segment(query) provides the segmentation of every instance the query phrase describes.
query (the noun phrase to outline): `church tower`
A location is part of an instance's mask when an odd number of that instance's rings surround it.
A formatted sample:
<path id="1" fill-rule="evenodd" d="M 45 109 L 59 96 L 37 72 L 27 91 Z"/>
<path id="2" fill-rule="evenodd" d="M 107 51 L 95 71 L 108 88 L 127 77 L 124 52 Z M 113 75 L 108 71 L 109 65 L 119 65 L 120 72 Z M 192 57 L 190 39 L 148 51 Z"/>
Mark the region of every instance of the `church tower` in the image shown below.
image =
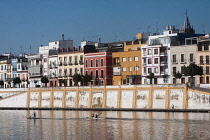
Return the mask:
<path id="1" fill-rule="evenodd" d="M 186 11 L 185 15 L 186 14 L 183 27 L 181 28 L 179 32 L 182 33 L 191 34 L 195 34 L 195 29 L 194 31 L 193 26 L 191 27 L 190 23 L 188 18 L 187 11 Z"/>

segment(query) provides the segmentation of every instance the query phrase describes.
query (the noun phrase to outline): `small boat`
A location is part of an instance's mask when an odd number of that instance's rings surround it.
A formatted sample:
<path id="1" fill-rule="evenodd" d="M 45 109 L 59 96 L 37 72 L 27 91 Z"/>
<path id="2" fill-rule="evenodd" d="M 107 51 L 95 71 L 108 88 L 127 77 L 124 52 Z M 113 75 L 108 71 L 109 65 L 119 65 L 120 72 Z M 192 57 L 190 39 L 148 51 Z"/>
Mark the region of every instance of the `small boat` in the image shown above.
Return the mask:
<path id="1" fill-rule="evenodd" d="M 87 117 L 85 118 L 92 119 L 106 119 L 103 117 L 96 117 L 98 118 L 94 117 Z"/>
<path id="2" fill-rule="evenodd" d="M 27 117 L 27 119 L 42 119 L 39 117 L 33 117 L 29 116 L 31 117 Z"/>

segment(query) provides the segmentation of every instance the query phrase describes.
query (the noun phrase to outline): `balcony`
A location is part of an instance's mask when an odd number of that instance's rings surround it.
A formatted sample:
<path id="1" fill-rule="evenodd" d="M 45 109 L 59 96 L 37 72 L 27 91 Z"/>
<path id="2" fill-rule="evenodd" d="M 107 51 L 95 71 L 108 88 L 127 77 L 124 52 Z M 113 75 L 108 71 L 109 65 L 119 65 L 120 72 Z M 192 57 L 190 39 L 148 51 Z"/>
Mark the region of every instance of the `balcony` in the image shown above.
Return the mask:
<path id="1" fill-rule="evenodd" d="M 82 65 L 84 64 L 82 60 L 79 60 L 79 64 Z"/>
<path id="2" fill-rule="evenodd" d="M 113 63 L 113 66 L 121 66 L 121 63 L 119 62 L 115 63 Z"/>
<path id="3" fill-rule="evenodd" d="M 121 75 L 121 73 L 119 72 L 113 72 L 113 75 Z"/>
<path id="4" fill-rule="evenodd" d="M 63 63 L 63 66 L 67 66 L 67 62 L 65 60 Z"/>
<path id="5" fill-rule="evenodd" d="M 75 61 L 74 65 L 78 65 L 78 63 L 79 62 Z"/>
<path id="6" fill-rule="evenodd" d="M 200 65 L 204 65 L 204 61 L 202 60 L 198 61 L 200 62 Z"/>
<path id="7" fill-rule="evenodd" d="M 180 63 L 182 64 L 186 64 L 186 59 L 180 59 Z"/>
<path id="8" fill-rule="evenodd" d="M 69 66 L 72 66 L 74 64 L 71 62 L 69 62 Z"/>
<path id="9" fill-rule="evenodd" d="M 172 62 L 171 60 L 172 64 L 178 64 L 178 60 L 172 60 Z"/>

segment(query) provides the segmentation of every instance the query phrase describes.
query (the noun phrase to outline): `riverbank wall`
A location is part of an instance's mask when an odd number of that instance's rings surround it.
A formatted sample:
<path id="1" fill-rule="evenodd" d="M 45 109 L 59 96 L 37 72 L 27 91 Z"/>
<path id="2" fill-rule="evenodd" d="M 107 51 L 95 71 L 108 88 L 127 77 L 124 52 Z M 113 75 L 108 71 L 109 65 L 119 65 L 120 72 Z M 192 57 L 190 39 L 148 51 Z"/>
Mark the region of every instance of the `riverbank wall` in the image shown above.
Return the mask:
<path id="1" fill-rule="evenodd" d="M 35 108 L 78 108 L 84 109 L 88 108 L 111 109 L 141 109 L 210 109 L 210 93 L 193 90 L 189 89 L 184 85 L 124 85 L 122 86 L 98 86 L 76 87 L 67 87 L 45 88 L 28 88 L 25 92 L 13 97 L 1 100 L 0 101 L 0 107 L 12 107 Z"/>

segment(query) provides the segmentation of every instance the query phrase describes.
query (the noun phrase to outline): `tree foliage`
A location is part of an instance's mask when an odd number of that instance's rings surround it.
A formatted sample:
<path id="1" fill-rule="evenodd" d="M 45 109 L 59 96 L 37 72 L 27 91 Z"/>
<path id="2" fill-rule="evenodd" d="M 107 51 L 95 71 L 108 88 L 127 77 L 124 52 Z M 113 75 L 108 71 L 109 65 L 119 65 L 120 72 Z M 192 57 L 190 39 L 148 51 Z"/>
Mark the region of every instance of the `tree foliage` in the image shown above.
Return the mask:
<path id="1" fill-rule="evenodd" d="M 152 80 L 154 77 L 154 73 L 150 73 L 147 77 L 149 80 L 150 78 L 150 84 L 152 84 Z"/>
<path id="2" fill-rule="evenodd" d="M 92 79 L 92 76 L 87 74 L 86 74 L 82 76 L 81 81 L 83 84 L 83 85 L 87 86 L 88 85 L 88 81 L 89 83 Z"/>
<path id="3" fill-rule="evenodd" d="M 4 81 L 2 80 L 0 80 L 0 82 L 1 88 L 4 84 Z"/>
<path id="4" fill-rule="evenodd" d="M 185 66 L 183 70 L 184 72 L 185 77 L 186 76 L 190 76 L 191 78 L 190 83 L 191 88 L 193 84 L 193 76 L 198 75 L 203 75 L 203 71 L 202 67 L 198 66 L 194 63 L 192 63 L 188 66 L 186 68 Z"/>
<path id="5" fill-rule="evenodd" d="M 182 75 L 178 70 L 178 73 L 174 73 L 173 75 L 175 78 L 179 79 L 183 76 Z"/>
<path id="6" fill-rule="evenodd" d="M 192 77 L 196 75 L 203 75 L 203 71 L 202 67 L 198 66 L 194 63 L 192 63 L 188 66 L 183 68 L 185 69 L 183 69 L 184 71 L 184 75 L 187 76 L 191 76 Z"/>
<path id="7" fill-rule="evenodd" d="M 76 73 L 73 75 L 73 80 L 75 84 L 73 85 L 78 86 L 78 82 L 80 82 L 82 78 L 82 76 L 80 74 Z"/>
<path id="8" fill-rule="evenodd" d="M 22 83 L 21 82 L 21 81 L 19 77 L 17 77 L 13 79 L 13 81 L 14 85 Z"/>
<path id="9" fill-rule="evenodd" d="M 45 76 L 44 75 L 41 79 L 41 82 L 45 84 L 46 88 L 47 86 L 48 81 L 49 82 L 48 78 Z"/>

